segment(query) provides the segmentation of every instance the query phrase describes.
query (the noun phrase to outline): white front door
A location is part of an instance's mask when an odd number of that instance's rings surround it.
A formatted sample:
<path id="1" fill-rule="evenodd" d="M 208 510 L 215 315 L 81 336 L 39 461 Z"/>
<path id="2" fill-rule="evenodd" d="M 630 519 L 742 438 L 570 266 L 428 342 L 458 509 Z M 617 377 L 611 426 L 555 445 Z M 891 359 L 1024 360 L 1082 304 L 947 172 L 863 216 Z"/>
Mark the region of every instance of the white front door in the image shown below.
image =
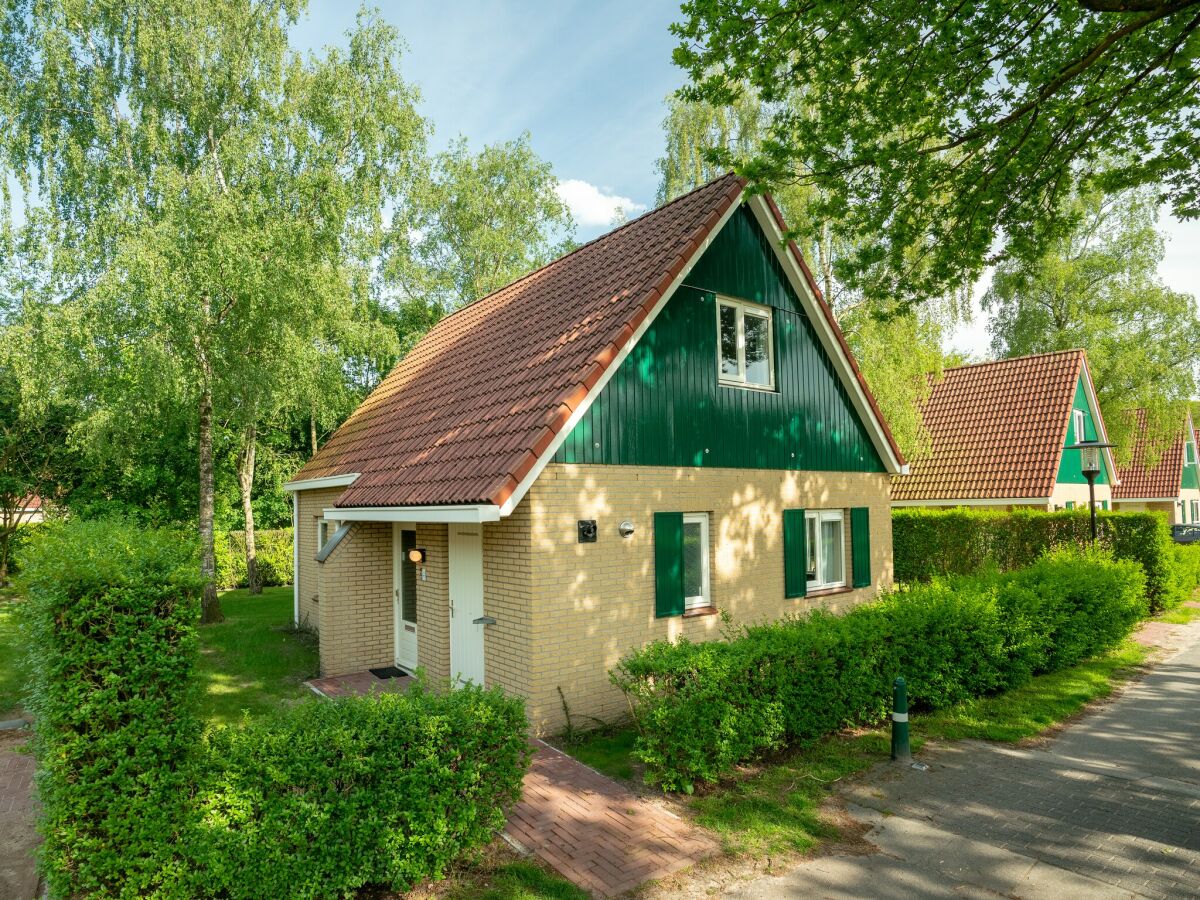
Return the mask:
<path id="1" fill-rule="evenodd" d="M 418 634 L 416 592 L 417 565 L 408 560 L 408 551 L 416 547 L 416 532 L 396 522 L 393 527 L 393 556 L 395 665 L 412 673 L 418 665 Z"/>
<path id="2" fill-rule="evenodd" d="M 449 524 L 449 549 L 450 659 L 452 680 L 471 681 L 480 685 L 484 685 L 484 625 L 475 621 L 483 617 L 483 566 L 481 525 Z"/>

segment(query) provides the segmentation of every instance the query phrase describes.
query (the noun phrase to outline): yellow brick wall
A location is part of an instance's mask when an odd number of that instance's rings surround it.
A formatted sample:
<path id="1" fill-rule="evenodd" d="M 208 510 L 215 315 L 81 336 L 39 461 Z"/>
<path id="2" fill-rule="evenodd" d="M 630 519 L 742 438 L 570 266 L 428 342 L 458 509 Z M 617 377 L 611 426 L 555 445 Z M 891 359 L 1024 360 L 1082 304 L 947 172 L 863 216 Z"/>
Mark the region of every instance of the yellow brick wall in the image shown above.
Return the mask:
<path id="1" fill-rule="evenodd" d="M 317 570 L 321 675 L 336 675 L 360 672 L 367 668 L 392 665 L 394 661 L 394 627 L 392 561 L 392 523 L 357 522 Z"/>
<path id="2" fill-rule="evenodd" d="M 296 575 L 296 587 L 299 604 L 299 624 L 303 627 L 319 629 L 318 605 L 318 564 L 315 559 L 317 552 L 317 522 L 322 516 L 324 509 L 331 507 L 345 487 L 298 491 L 297 534 L 299 539 L 298 556 L 298 571 Z"/>
<path id="3" fill-rule="evenodd" d="M 486 626 L 484 632 L 485 664 L 485 681 L 488 686 L 501 685 L 509 692 L 528 697 L 531 689 L 530 672 L 532 626 L 534 613 L 531 574 L 530 505 L 527 498 L 504 520 L 483 525 L 482 535 L 484 566 L 484 614 L 498 620 L 495 625 Z"/>
<path id="4" fill-rule="evenodd" d="M 608 680 L 608 672 L 627 652 L 657 638 L 713 639 L 722 635 L 720 616 L 654 618 L 653 513 L 659 511 L 709 512 L 710 586 L 713 604 L 738 624 L 769 620 L 818 608 L 841 611 L 869 599 L 893 583 L 888 476 L 878 474 L 566 465 L 549 465 L 521 505 L 529 505 L 533 615 L 528 701 L 531 721 L 537 730 L 551 733 L 565 725 L 557 688 L 564 692 L 576 725 L 588 725 L 589 716 L 609 721 L 626 714 L 625 700 Z M 858 505 L 870 507 L 873 586 L 826 596 L 792 600 L 783 597 L 782 509 L 850 508 Z M 600 532 L 596 544 L 577 543 L 576 520 L 595 518 Z M 616 527 L 627 518 L 637 528 L 632 538 L 621 539 Z M 847 551 L 847 581 L 853 564 Z"/>

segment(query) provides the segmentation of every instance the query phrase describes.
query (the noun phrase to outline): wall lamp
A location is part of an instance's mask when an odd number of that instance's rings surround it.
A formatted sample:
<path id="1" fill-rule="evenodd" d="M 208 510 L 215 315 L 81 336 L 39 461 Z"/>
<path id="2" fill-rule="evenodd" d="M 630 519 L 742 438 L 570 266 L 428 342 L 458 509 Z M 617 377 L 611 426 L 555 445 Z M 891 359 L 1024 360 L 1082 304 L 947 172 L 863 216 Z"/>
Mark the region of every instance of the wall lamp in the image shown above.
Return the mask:
<path id="1" fill-rule="evenodd" d="M 407 558 L 409 562 L 420 565 L 424 563 L 426 559 L 426 548 L 412 548 L 407 551 Z"/>

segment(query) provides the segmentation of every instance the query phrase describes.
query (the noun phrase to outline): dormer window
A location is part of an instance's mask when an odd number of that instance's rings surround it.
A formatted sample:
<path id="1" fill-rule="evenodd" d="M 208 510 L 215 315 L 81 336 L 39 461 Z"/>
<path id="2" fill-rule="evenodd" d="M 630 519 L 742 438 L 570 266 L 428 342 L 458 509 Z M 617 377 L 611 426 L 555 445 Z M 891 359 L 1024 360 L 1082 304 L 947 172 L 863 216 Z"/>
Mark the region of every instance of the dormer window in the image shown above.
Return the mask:
<path id="1" fill-rule="evenodd" d="M 770 390 L 774 388 L 773 325 L 771 308 L 743 301 L 722 298 L 717 301 L 719 346 L 718 375 L 721 384 Z"/>
<path id="2" fill-rule="evenodd" d="M 1073 411 L 1074 427 L 1074 441 L 1077 443 L 1086 441 L 1085 414 L 1082 410 L 1077 409 Z"/>

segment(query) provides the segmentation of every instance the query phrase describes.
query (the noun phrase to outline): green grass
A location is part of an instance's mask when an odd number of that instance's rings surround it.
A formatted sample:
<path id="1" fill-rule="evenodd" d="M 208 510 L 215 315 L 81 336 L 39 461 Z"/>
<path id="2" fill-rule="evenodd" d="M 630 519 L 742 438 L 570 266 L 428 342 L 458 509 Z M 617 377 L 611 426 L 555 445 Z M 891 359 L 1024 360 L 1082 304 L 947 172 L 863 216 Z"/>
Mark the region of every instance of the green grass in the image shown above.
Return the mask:
<path id="1" fill-rule="evenodd" d="M 200 713 L 210 723 L 230 723 L 238 721 L 245 712 L 258 716 L 292 703 L 303 702 L 314 696 L 301 682 L 318 672 L 317 640 L 292 629 L 293 596 L 291 587 L 264 588 L 261 596 L 253 597 L 245 589 L 225 592 L 220 599 L 225 622 L 200 627 L 201 655 L 197 674 L 202 686 Z"/>
<path id="2" fill-rule="evenodd" d="M 586 765 L 610 777 L 620 780 L 629 780 L 633 778 L 635 770 L 635 763 L 632 754 L 636 740 L 636 731 L 631 728 L 605 729 L 588 733 L 577 742 L 563 744 L 562 749 Z"/>
<path id="3" fill-rule="evenodd" d="M 568 881 L 533 863 L 520 861 L 498 865 L 493 868 L 483 867 L 474 867 L 461 873 L 447 889 L 439 894 L 453 900 L 513 900 L 587 900 L 589 894 Z"/>
<path id="4" fill-rule="evenodd" d="M 832 735 L 743 768 L 735 775 L 684 800 L 700 824 L 719 834 L 727 852 L 760 856 L 809 850 L 823 840 L 837 837 L 837 827 L 820 816 L 823 801 L 839 782 L 889 758 L 891 738 L 887 727 Z M 1032 737 L 1080 712 L 1089 703 L 1106 696 L 1136 672 L 1149 650 L 1129 640 L 1116 650 L 1066 670 L 1037 677 L 1016 690 L 912 717 L 912 746 L 916 752 L 926 740 L 980 739 L 1013 742 Z M 565 749 L 585 763 L 613 777 L 624 777 L 635 767 L 632 757 L 636 736 L 633 728 L 595 733 Z"/>
<path id="5" fill-rule="evenodd" d="M 15 601 L 0 597 L 0 720 L 14 718 L 20 710 L 23 681 L 19 668 L 22 647 L 17 626 Z"/>
<path id="6" fill-rule="evenodd" d="M 1180 605 L 1161 614 L 1158 618 L 1159 621 L 1174 624 L 1186 624 L 1200 617 L 1200 606 L 1188 606 Z"/>

